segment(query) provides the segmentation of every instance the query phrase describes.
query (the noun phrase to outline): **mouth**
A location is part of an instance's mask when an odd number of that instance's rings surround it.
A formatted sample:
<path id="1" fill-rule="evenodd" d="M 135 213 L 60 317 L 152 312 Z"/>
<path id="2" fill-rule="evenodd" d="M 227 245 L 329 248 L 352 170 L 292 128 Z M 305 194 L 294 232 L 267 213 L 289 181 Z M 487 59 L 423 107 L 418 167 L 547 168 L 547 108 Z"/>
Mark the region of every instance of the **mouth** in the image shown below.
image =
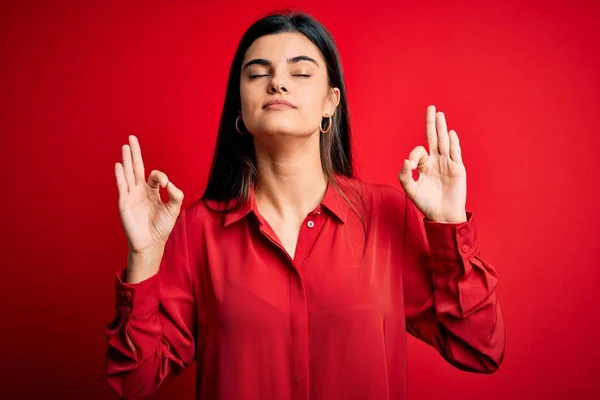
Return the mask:
<path id="1" fill-rule="evenodd" d="M 276 110 L 291 109 L 295 108 L 290 102 L 283 100 L 274 100 L 267 102 L 263 107 L 263 109 L 272 110 Z"/>

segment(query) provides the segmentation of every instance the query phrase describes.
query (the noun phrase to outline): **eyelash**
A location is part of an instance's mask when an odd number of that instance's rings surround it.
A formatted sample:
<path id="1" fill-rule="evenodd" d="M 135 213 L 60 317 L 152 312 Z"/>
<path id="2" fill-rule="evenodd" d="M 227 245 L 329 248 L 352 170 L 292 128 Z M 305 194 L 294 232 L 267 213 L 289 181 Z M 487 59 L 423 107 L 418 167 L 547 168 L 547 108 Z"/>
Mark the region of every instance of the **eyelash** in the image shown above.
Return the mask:
<path id="1" fill-rule="evenodd" d="M 295 74 L 291 76 L 303 77 L 301 78 L 308 78 L 312 76 L 308 74 Z M 249 75 L 249 79 L 253 79 L 266 76 L 270 76 L 268 75 Z"/>

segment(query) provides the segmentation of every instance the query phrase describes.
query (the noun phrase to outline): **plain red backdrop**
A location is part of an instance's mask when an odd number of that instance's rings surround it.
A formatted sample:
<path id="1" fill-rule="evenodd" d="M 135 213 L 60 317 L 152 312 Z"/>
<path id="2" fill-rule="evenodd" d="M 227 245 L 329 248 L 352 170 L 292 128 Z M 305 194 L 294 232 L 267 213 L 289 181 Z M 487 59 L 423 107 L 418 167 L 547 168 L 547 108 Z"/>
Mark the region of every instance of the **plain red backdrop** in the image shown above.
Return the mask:
<path id="1" fill-rule="evenodd" d="M 412 147 L 425 143 L 424 108 L 430 103 L 446 113 L 449 126 L 459 134 L 468 175 L 468 208 L 476 214 L 482 253 L 501 274 L 498 290 L 508 329 L 507 354 L 498 372 L 490 376 L 465 373 L 450 366 L 433 349 L 411 337 L 409 341 L 409 394 L 411 399 L 589 399 L 598 397 L 600 347 L 598 337 L 599 219 L 600 31 L 598 2 L 567 1 L 425 2 L 410 1 L 346 3 L 320 0 L 300 3 L 268 1 L 146 2 L 3 2 L 0 11 L 0 114 L 2 190 L 2 240 L 0 397 L 8 399 L 45 397 L 99 399 L 116 398 L 104 381 L 104 326 L 113 316 L 113 272 L 125 266 L 127 249 L 118 214 L 114 167 L 130 132 L 139 136 L 147 169 L 162 169 L 186 194 L 185 206 L 202 192 L 208 174 L 230 62 L 242 33 L 253 21 L 276 8 L 289 7 L 310 12 L 328 27 L 337 41 L 345 71 L 360 179 L 398 185 L 397 172 Z M 194 376 L 192 369 L 158 389 L 155 399 L 193 398 Z"/>

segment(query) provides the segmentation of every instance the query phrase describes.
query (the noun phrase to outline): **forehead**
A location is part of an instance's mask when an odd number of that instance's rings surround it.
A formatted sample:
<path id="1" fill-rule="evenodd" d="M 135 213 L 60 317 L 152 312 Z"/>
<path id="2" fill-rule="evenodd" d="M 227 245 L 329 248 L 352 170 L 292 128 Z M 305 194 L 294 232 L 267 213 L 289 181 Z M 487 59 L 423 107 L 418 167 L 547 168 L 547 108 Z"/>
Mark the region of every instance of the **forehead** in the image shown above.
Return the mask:
<path id="1" fill-rule="evenodd" d="M 261 58 L 266 59 L 275 63 L 300 55 L 305 55 L 313 58 L 318 61 L 322 59 L 318 48 L 306 37 L 303 34 L 295 32 L 286 32 L 262 36 L 255 40 L 246 52 L 244 59 L 244 63 L 255 58 Z"/>

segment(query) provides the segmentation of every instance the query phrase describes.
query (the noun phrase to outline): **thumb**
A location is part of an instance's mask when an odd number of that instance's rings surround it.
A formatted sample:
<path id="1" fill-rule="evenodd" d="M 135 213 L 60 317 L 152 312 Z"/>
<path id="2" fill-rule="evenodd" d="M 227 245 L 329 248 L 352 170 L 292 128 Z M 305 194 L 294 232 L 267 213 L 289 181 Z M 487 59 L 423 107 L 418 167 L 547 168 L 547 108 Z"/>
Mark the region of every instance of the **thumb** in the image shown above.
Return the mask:
<path id="1" fill-rule="evenodd" d="M 172 210 L 178 212 L 182 204 L 184 197 L 184 193 L 178 188 L 170 181 L 168 181 L 166 188 L 169 196 L 169 200 L 167 206 Z"/>
<path id="2" fill-rule="evenodd" d="M 399 174 L 398 178 L 408 196 L 411 198 L 416 191 L 416 187 L 417 183 L 413 178 L 413 174 L 412 174 L 414 162 L 406 158 L 403 163 L 402 168 Z"/>

